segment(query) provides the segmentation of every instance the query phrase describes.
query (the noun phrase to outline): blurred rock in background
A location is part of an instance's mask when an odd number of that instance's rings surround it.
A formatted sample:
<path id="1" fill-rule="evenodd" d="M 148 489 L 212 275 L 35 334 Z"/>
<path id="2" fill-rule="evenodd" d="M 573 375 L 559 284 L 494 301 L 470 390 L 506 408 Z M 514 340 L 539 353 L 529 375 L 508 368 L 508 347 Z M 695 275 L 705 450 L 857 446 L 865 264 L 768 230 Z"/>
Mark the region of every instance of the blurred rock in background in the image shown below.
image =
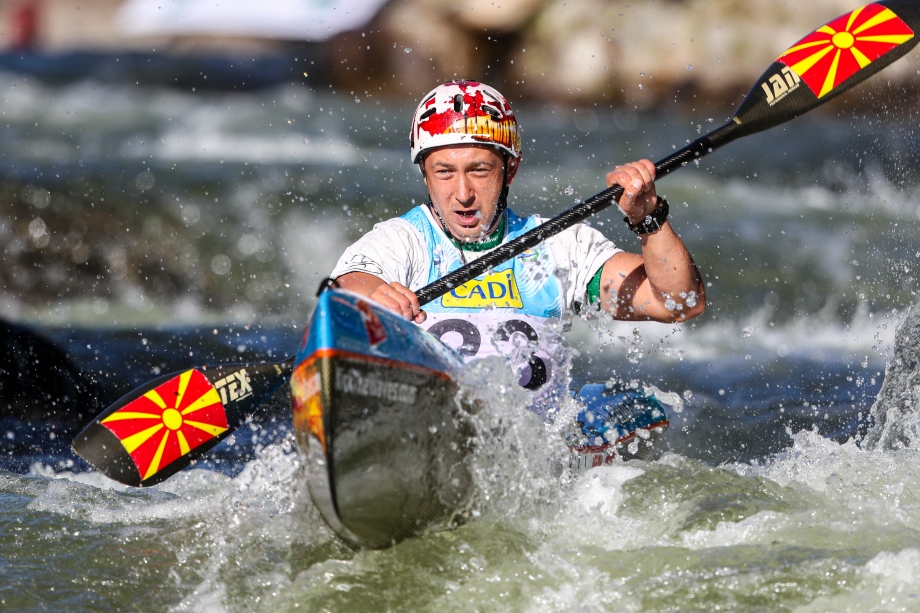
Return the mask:
<path id="1" fill-rule="evenodd" d="M 182 0 L 0 0 L 0 45 L 7 50 L 0 59 L 0 68 L 58 78 L 78 75 L 210 88 L 254 88 L 277 83 L 307 83 L 378 95 L 418 97 L 442 80 L 458 77 L 488 80 L 516 98 L 581 103 L 601 100 L 645 107 L 666 101 L 693 103 L 693 94 L 704 90 L 708 101 L 719 97 L 734 104 L 773 59 L 810 31 L 859 5 L 852 0 L 575 0 L 357 0 L 315 1 L 275 0 L 271 2 Z M 885 79 L 912 85 L 917 81 L 916 62 L 900 62 L 885 72 Z M 48 62 L 69 60 L 68 68 L 55 70 Z"/>

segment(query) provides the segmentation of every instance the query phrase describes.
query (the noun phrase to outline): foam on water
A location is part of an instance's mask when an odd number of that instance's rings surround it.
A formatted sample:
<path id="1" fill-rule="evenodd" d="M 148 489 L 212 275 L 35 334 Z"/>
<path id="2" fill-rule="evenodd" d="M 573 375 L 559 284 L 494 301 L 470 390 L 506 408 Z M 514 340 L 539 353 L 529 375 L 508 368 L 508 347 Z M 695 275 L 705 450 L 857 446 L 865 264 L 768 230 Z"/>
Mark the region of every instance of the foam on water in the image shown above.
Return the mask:
<path id="1" fill-rule="evenodd" d="M 884 313 L 872 313 L 863 306 L 846 322 L 829 313 L 794 317 L 784 322 L 774 323 L 767 308 L 759 310 L 742 319 L 708 318 L 682 326 L 671 327 L 649 322 L 627 322 L 605 319 L 596 324 L 575 319 L 567 341 L 585 354 L 605 347 L 625 347 L 638 359 L 704 361 L 726 355 L 765 358 L 809 358 L 817 360 L 839 360 L 841 356 L 852 356 L 849 361 L 860 362 L 864 359 L 883 360 L 891 355 L 897 324 L 903 316 L 896 308 Z"/>
<path id="2" fill-rule="evenodd" d="M 916 450 L 882 451 L 863 449 L 852 442 L 840 445 L 807 430 L 794 435 L 792 447 L 761 462 L 710 466 L 672 453 L 653 464 L 620 464 L 595 468 L 578 477 L 562 471 L 553 436 L 536 416 L 526 417 L 527 397 L 514 387 L 514 374 L 498 362 L 467 373 L 474 381 L 490 380 L 490 409 L 479 416 L 481 428 L 474 459 L 479 490 L 473 519 L 457 529 L 410 539 L 388 550 L 352 552 L 333 537 L 310 505 L 290 439 L 265 448 L 233 479 L 203 470 L 185 471 L 160 486 L 143 491 L 114 488 L 99 475 L 55 475 L 38 469 L 15 490 L 30 497 L 28 512 L 59 516 L 72 532 L 89 531 L 132 556 L 144 556 L 131 543 L 168 552 L 171 611 L 415 610 L 638 611 L 685 610 L 915 610 L 918 594 L 913 581 L 920 571 L 920 482 L 915 469 L 920 456 Z"/>
<path id="3" fill-rule="evenodd" d="M 8 482 L 17 480 L 12 476 L 4 477 L 3 493 L 29 496 L 25 509 L 30 516 L 56 518 L 73 538 L 98 538 L 105 547 L 136 549 L 135 542 L 157 552 L 171 585 L 163 602 L 153 603 L 153 608 L 196 611 L 246 610 L 249 604 L 228 608 L 228 602 L 259 603 L 263 591 L 287 584 L 288 565 L 283 560 L 290 555 L 292 546 L 308 549 L 329 544 L 333 550 L 346 549 L 335 542 L 307 497 L 300 463 L 293 451 L 293 439 L 290 435 L 283 442 L 260 448 L 256 459 L 247 463 L 243 471 L 231 478 L 209 470 L 190 469 L 157 486 L 142 490 L 120 486 L 95 473 L 57 473 L 42 465 L 33 467 L 32 476 L 10 489 Z M 125 562 L 132 568 L 144 563 L 143 555 L 133 551 Z M 131 588 L 131 580 L 115 577 L 108 579 L 125 588 Z M 122 602 L 122 606 L 132 606 L 114 591 L 108 603 Z M 80 597 L 69 610 L 79 610 Z M 59 590 L 70 580 L 62 579 Z M 66 570 L 78 574 L 79 567 Z"/>

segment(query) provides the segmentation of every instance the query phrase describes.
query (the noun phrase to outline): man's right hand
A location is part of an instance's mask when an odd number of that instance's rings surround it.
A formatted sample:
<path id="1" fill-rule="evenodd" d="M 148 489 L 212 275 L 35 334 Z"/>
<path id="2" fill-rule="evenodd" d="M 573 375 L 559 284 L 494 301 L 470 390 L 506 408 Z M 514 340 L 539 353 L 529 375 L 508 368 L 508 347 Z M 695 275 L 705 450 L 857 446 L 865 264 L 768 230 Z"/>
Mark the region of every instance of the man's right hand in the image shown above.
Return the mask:
<path id="1" fill-rule="evenodd" d="M 423 323 L 426 318 L 426 313 L 422 311 L 416 294 L 398 282 L 394 282 L 389 284 L 383 283 L 377 286 L 369 297 L 370 299 L 416 323 Z"/>
<path id="2" fill-rule="evenodd" d="M 340 287 L 360 294 L 388 309 L 420 325 L 426 318 L 426 314 L 421 308 L 417 297 L 413 291 L 398 282 L 386 283 L 378 277 L 367 273 L 357 272 L 350 272 L 335 279 Z"/>

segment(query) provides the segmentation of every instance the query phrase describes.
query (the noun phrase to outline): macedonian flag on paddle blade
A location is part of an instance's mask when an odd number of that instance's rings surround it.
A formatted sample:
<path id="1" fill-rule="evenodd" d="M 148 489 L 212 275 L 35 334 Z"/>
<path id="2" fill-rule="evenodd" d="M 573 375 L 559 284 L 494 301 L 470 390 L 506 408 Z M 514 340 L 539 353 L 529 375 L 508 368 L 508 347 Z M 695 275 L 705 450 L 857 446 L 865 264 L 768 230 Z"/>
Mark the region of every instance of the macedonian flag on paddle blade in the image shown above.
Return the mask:
<path id="1" fill-rule="evenodd" d="M 146 481 L 176 460 L 203 444 L 219 436 L 229 428 L 227 417 L 218 392 L 204 375 L 196 370 L 188 370 L 170 379 L 102 419 L 100 423 L 118 438 L 136 466 L 141 480 Z"/>
<path id="2" fill-rule="evenodd" d="M 831 21 L 800 41 L 779 57 L 777 61 L 787 66 L 800 76 L 818 98 L 822 98 L 850 77 L 883 55 L 914 37 L 914 31 L 890 9 L 879 4 L 869 4 Z"/>

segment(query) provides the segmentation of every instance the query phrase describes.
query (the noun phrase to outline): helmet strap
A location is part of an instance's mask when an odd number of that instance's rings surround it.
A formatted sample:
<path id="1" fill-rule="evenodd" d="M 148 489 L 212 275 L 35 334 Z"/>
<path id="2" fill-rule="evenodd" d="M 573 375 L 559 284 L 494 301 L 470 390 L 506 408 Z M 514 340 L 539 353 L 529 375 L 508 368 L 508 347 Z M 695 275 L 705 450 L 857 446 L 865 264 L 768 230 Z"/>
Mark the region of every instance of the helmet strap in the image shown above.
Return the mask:
<path id="1" fill-rule="evenodd" d="M 507 182 L 509 163 L 509 155 L 503 152 L 503 165 L 502 188 L 497 203 L 496 212 L 490 225 L 492 226 L 489 232 L 494 231 L 495 227 L 500 219 L 502 214 L 507 208 L 507 199 L 509 191 L 509 186 Z"/>

